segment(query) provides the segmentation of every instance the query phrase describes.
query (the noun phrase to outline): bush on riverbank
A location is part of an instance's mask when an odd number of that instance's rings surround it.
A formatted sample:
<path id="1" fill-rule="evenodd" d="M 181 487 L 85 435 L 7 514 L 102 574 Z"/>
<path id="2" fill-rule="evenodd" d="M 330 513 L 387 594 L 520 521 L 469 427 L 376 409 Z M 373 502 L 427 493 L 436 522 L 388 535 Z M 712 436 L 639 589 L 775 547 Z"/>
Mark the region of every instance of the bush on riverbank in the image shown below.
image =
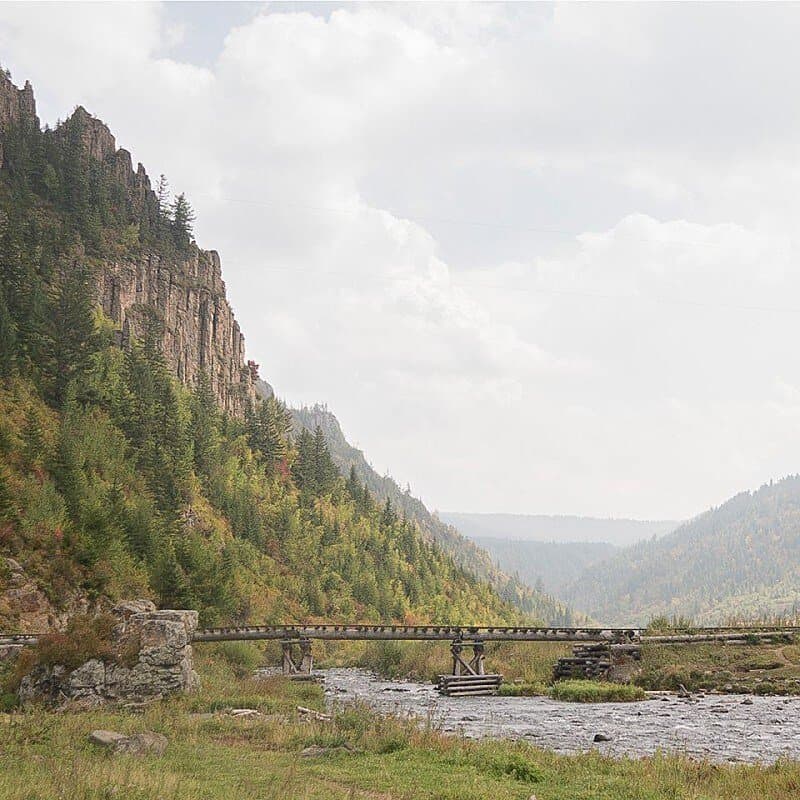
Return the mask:
<path id="1" fill-rule="evenodd" d="M 639 686 L 587 680 L 568 680 L 556 682 L 549 691 L 553 699 L 570 702 L 590 703 L 605 702 L 628 702 L 644 700 L 646 696 L 645 691 Z"/>

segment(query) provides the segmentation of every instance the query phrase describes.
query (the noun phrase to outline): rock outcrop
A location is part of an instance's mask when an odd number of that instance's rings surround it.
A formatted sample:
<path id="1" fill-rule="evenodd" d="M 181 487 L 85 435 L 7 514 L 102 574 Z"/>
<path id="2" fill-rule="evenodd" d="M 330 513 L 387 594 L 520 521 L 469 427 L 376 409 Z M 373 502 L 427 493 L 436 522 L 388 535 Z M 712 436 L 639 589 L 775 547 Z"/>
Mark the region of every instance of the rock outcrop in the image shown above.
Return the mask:
<path id="1" fill-rule="evenodd" d="M 142 339 L 146 329 L 159 331 L 163 353 L 169 366 L 180 380 L 192 386 L 201 372 L 207 375 L 220 408 L 233 416 L 242 417 L 248 405 L 256 400 L 257 367 L 245 359 L 244 338 L 228 301 L 218 253 L 190 246 L 187 252 L 165 258 L 155 253 L 144 253 L 135 259 L 105 260 L 97 273 L 97 299 L 104 312 L 118 327 L 120 344 L 126 344 L 133 338 Z M 117 146 L 116 139 L 105 124 L 79 105 L 71 116 L 53 132 L 52 136 L 78 139 L 87 158 L 101 164 L 103 171 L 125 195 L 136 218 L 151 226 L 158 225 L 158 202 L 145 169 L 140 162 L 134 171 L 131 153 Z M 4 73 L 0 72 L 0 133 L 21 122 L 39 126 L 32 87 L 27 82 L 24 89 L 18 89 Z M 0 138 L 0 164 L 2 168 L 2 142 Z"/>
<path id="2" fill-rule="evenodd" d="M 52 703 L 75 701 L 93 705 L 109 701 L 145 701 L 196 689 L 199 681 L 193 668 L 192 637 L 197 626 L 198 612 L 182 610 L 156 610 L 150 601 L 133 601 L 117 605 L 111 612 L 120 620 L 112 633 L 117 650 L 133 655 L 123 663 L 90 659 L 71 671 L 59 664 L 39 665 L 21 681 L 18 695 L 21 702 L 42 701 Z"/>
<path id="3" fill-rule="evenodd" d="M 5 130 L 10 126 L 23 123 L 39 125 L 39 121 L 37 116 L 34 96 L 31 84 L 27 81 L 22 89 L 18 89 L 4 71 L 0 70 L 0 127 Z M 4 157 L 2 143 L 0 143 L 0 167 L 4 166 Z"/>
<path id="4" fill-rule="evenodd" d="M 101 279 L 100 300 L 104 313 L 113 320 L 120 331 L 120 344 L 127 345 L 131 338 L 142 340 L 155 313 L 162 333 L 162 351 L 170 367 L 182 382 L 192 386 L 201 372 L 208 376 L 212 390 L 220 407 L 229 414 L 241 417 L 248 405 L 255 400 L 255 371 L 245 361 L 244 338 L 226 297 L 219 256 L 216 252 L 194 249 L 191 257 L 178 264 L 163 261 L 157 254 L 151 254 L 138 261 L 106 264 Z"/>
<path id="5" fill-rule="evenodd" d="M 72 596 L 61 596 L 62 603 L 58 609 L 18 561 L 0 556 L 0 628 L 25 633 L 60 629 L 64 627 L 69 616 L 78 613 L 85 613 L 88 609 L 88 602 L 77 590 Z"/>

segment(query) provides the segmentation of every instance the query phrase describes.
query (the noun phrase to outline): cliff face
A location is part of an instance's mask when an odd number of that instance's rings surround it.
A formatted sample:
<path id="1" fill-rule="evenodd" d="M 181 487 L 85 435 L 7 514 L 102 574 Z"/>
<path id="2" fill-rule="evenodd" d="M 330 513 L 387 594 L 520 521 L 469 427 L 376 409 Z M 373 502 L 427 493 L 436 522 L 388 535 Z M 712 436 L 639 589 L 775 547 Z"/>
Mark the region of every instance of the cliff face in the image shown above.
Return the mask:
<path id="1" fill-rule="evenodd" d="M 31 84 L 27 81 L 22 89 L 18 89 L 0 69 L 0 126 L 4 129 L 10 124 L 31 123 L 38 127 L 39 121 L 36 115 L 35 101 Z M 4 155 L 2 143 L 0 141 L 0 169 L 4 163 Z"/>
<path id="2" fill-rule="evenodd" d="M 170 367 L 181 381 L 192 386 L 201 372 L 206 372 L 220 407 L 238 418 L 255 398 L 256 366 L 245 361 L 244 339 L 227 298 L 218 254 L 192 246 L 186 255 L 165 257 L 155 252 L 146 252 L 132 259 L 103 261 L 98 274 L 97 299 L 104 312 L 118 327 L 120 344 L 126 345 L 133 339 L 142 339 L 154 319 L 160 332 L 162 350 Z M 158 202 L 147 174 L 141 162 L 134 171 L 130 152 L 116 146 L 115 138 L 106 125 L 79 106 L 70 118 L 54 132 L 54 136 L 69 136 L 77 132 L 86 158 L 100 163 L 103 173 L 123 191 L 137 216 L 157 224 Z M 19 90 L 5 74 L 0 73 L 0 132 L 20 124 L 39 125 L 32 88 L 29 83 Z M 2 164 L 2 145 L 0 141 L 0 168 Z"/>
<path id="3" fill-rule="evenodd" d="M 168 363 L 182 382 L 193 385 L 200 372 L 205 372 L 221 408 L 235 416 L 242 416 L 249 402 L 254 400 L 255 369 L 244 361 L 244 338 L 225 295 L 225 285 L 221 278 L 220 261 L 217 252 L 196 250 L 192 257 L 180 263 L 166 263 L 156 254 L 150 254 L 137 261 L 106 264 L 101 277 L 100 298 L 104 313 L 115 322 L 120 332 L 120 344 L 127 345 L 131 338 L 142 339 L 154 314 L 162 328 L 162 349 Z"/>

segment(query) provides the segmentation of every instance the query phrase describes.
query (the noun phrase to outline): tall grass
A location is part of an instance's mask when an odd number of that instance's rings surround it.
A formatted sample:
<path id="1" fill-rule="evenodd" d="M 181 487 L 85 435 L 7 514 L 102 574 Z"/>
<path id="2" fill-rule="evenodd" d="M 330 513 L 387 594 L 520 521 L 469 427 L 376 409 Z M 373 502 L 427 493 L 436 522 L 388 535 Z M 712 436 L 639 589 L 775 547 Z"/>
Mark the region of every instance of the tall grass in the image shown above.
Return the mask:
<path id="1" fill-rule="evenodd" d="M 470 740 L 441 734 L 434 727 L 399 718 L 379 716 L 360 706 L 341 709 L 330 722 L 303 719 L 295 710 L 297 704 L 322 709 L 324 701 L 321 687 L 274 678 L 262 681 L 238 677 L 230 658 L 204 650 L 197 660 L 203 686 L 200 694 L 151 705 L 138 715 L 114 708 L 63 714 L 37 710 L 0 716 L 0 800 L 221 800 L 234 797 L 238 800 L 419 800 L 524 800 L 532 795 L 543 800 L 796 800 L 800 787 L 800 765 L 785 761 L 769 767 L 712 765 L 675 756 L 615 760 L 592 753 L 568 757 L 541 751 L 523 742 Z M 110 756 L 88 744 L 86 734 L 97 727 L 131 733 L 150 729 L 165 734 L 170 742 L 163 757 Z M 194 713 L 241 705 L 243 699 L 265 712 L 256 719 L 242 720 L 223 713 Z M 320 748 L 313 757 L 301 755 L 312 744 Z"/>

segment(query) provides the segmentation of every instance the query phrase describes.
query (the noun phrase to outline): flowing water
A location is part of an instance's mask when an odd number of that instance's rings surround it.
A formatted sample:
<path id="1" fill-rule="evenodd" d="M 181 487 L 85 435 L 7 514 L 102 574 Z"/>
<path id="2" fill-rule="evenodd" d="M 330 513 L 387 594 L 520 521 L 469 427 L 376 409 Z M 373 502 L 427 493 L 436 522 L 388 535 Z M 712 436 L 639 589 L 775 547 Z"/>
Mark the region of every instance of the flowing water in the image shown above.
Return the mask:
<path id="1" fill-rule="evenodd" d="M 543 697 L 518 697 L 449 698 L 439 695 L 431 684 L 384 680 L 359 669 L 332 669 L 324 672 L 326 694 L 329 705 L 363 702 L 381 712 L 412 715 L 429 721 L 441 730 L 473 738 L 488 737 L 522 740 L 563 754 L 596 750 L 614 756 L 640 756 L 663 750 L 721 762 L 772 762 L 783 757 L 800 759 L 800 698 L 729 695 L 696 696 L 688 700 L 669 695 L 631 703 L 582 704 L 559 702 Z M 596 733 L 611 737 L 609 742 L 594 743 Z"/>

